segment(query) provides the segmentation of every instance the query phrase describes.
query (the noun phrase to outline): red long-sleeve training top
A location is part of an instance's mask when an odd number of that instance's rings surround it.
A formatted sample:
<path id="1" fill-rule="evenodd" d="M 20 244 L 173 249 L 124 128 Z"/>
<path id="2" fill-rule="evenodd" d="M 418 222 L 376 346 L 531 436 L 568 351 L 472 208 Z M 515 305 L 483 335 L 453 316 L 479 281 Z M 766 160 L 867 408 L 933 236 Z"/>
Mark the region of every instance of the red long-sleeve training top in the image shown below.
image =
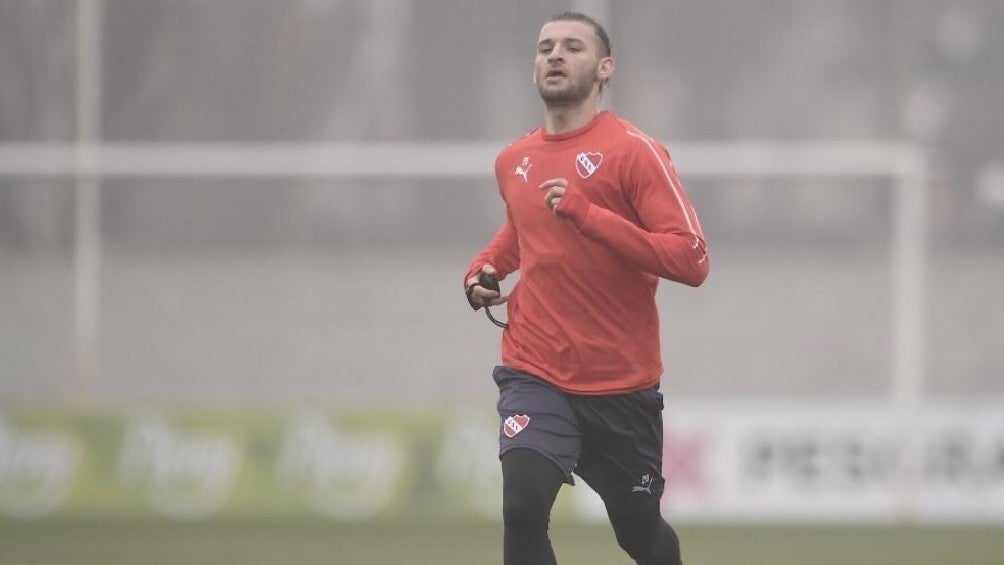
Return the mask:
<path id="1" fill-rule="evenodd" d="M 507 218 L 488 245 L 476 256 L 465 275 L 464 283 L 486 263 L 495 266 L 499 279 L 519 269 L 522 273 L 508 300 L 508 326 L 502 337 L 502 364 L 538 376 L 562 390 L 579 394 L 610 394 L 644 389 L 658 384 L 662 371 L 655 291 L 660 277 L 698 287 L 709 274 L 709 257 L 700 224 L 665 148 L 625 120 L 605 110 L 583 128 L 555 136 L 538 129 L 500 151 L 495 164 L 496 181 L 507 209 Z M 558 218 L 547 208 L 539 184 L 554 177 L 568 179 L 569 187 L 556 209 L 568 218 Z"/>

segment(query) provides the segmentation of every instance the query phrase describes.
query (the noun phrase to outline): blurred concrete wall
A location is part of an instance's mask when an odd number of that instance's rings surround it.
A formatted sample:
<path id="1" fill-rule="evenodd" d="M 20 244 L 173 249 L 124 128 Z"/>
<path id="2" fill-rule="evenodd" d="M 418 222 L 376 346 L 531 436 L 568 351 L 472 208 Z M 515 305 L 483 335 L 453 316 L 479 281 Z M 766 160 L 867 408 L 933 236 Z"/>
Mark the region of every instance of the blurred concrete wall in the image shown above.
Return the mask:
<path id="1" fill-rule="evenodd" d="M 197 178 L 118 178 L 102 183 L 99 374 L 92 386 L 80 383 L 73 355 L 74 191 L 71 179 L 0 177 L 0 400 L 12 403 L 72 402 L 86 395 L 100 401 L 400 403 L 479 402 L 492 397 L 489 370 L 497 358 L 497 333 L 481 317 L 470 314 L 458 289 L 463 268 L 501 220 L 501 207 L 487 166 L 483 179 L 228 180 Z M 1004 3 L 986 1 L 608 1 L 607 25 L 619 67 L 607 99 L 612 108 L 673 148 L 673 140 L 900 140 L 915 143 L 930 155 L 925 363 L 932 393 L 1002 392 L 1004 303 L 995 289 L 1004 276 L 1004 48 Z M 101 139 L 113 143 L 400 141 L 508 141 L 537 126 L 542 110 L 529 80 L 533 46 L 541 22 L 566 2 L 451 2 L 443 0 L 156 1 L 104 0 L 102 12 Z M 824 178 L 789 181 L 688 178 L 686 162 L 677 163 L 713 247 L 713 275 L 705 287 L 696 291 L 664 285 L 661 294 L 668 389 L 681 394 L 779 392 L 881 393 L 888 388 L 891 202 L 887 179 L 853 183 Z M 76 3 L 62 0 L 0 0 L 0 143 L 70 143 L 76 138 Z"/>

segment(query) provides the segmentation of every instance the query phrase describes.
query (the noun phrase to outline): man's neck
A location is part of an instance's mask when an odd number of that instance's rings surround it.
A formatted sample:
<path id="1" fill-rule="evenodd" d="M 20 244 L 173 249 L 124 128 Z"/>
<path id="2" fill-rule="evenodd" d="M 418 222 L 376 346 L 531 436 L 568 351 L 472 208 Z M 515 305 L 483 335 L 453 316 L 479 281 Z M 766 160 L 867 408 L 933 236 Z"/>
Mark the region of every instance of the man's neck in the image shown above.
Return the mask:
<path id="1" fill-rule="evenodd" d="M 579 104 L 571 106 L 564 106 L 548 107 L 545 115 L 544 124 L 545 132 L 550 135 L 558 135 L 584 127 L 598 114 L 598 106 L 596 100 L 592 97 Z"/>

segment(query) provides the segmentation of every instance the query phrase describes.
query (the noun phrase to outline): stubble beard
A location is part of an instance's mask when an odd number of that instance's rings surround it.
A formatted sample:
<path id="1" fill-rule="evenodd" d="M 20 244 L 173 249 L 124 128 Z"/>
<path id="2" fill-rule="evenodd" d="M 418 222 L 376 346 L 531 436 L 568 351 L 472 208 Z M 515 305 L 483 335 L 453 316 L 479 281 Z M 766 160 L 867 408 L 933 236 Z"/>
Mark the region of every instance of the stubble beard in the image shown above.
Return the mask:
<path id="1" fill-rule="evenodd" d="M 564 87 L 557 89 L 553 88 L 549 89 L 545 86 L 546 78 L 537 84 L 539 94 L 547 107 L 551 108 L 572 106 L 581 103 L 589 97 L 592 89 L 592 83 L 587 81 L 573 82 L 570 78 L 566 76 L 567 83 Z"/>

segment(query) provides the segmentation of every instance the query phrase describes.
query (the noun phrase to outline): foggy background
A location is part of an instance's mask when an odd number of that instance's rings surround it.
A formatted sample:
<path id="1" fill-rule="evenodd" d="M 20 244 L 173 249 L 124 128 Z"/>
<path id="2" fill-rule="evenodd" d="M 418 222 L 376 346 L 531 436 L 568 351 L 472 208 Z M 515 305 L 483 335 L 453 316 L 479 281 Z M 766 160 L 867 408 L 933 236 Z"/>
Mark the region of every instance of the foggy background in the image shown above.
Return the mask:
<path id="1" fill-rule="evenodd" d="M 308 177 L 120 174 L 108 177 L 24 171 L 16 155 L 88 142 L 140 147 L 197 144 L 377 144 L 489 144 L 498 149 L 539 125 L 543 109 L 529 80 L 539 25 L 566 2 L 336 1 L 105 1 L 96 18 L 97 74 L 81 78 L 77 3 L 64 0 L 0 0 L 0 148 L 10 150 L 0 172 L 0 402 L 6 406 L 173 404 L 219 406 L 459 406 L 491 410 L 495 393 L 489 374 L 498 357 L 498 330 L 468 308 L 459 285 L 468 262 L 493 233 L 504 215 L 487 156 L 480 176 L 349 175 Z M 1004 274 L 1004 6 L 999 0 L 576 2 L 576 8 L 596 8 L 611 37 L 617 70 L 604 103 L 674 150 L 674 144 L 744 142 L 898 142 L 924 155 L 926 200 L 922 263 L 921 348 L 914 359 L 931 397 L 983 397 L 1004 393 L 1004 303 L 999 290 Z M 676 166 L 702 221 L 711 250 L 712 273 L 700 290 L 663 282 L 660 291 L 666 395 L 712 397 L 783 394 L 884 396 L 890 388 L 894 181 L 891 177 L 723 178 L 689 175 L 686 156 L 677 156 Z M 93 249 L 79 241 L 90 224 Z"/>

